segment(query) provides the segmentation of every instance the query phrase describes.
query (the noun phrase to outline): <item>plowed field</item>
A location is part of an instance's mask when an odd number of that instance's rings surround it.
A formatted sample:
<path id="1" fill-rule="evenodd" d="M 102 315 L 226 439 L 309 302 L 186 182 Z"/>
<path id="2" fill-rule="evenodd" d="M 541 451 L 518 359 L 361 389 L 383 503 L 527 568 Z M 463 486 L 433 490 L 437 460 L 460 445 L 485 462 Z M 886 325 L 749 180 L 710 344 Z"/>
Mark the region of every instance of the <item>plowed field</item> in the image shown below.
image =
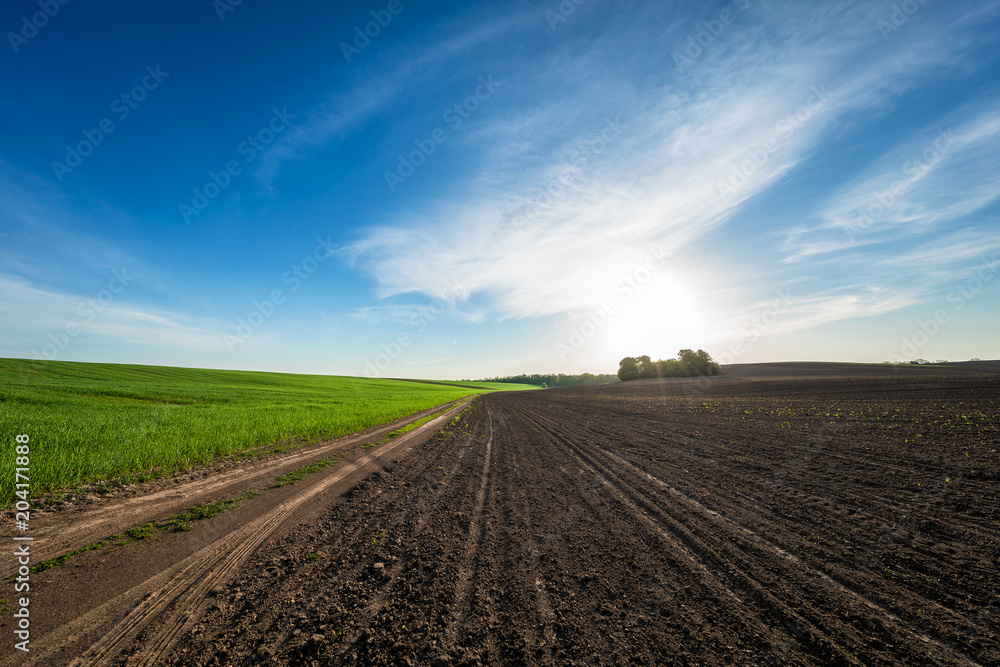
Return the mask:
<path id="1" fill-rule="evenodd" d="M 643 381 L 594 388 L 489 394 L 475 398 L 456 421 L 450 413 L 391 454 L 318 473 L 269 513 L 245 514 L 235 526 L 222 515 L 185 559 L 148 579 L 126 609 L 105 608 L 107 625 L 82 638 L 52 629 L 31 643 L 62 642 L 70 653 L 94 656 L 80 664 L 249 665 L 424 665 L 1000 665 L 1000 376 L 975 376 Z M 46 597 L 70 596 L 73 578 L 57 572 L 39 591 L 38 614 L 45 614 Z M 73 575 L 111 577 L 107 559 L 81 557 Z M 130 555 L 135 560 L 184 538 L 168 534 Z M 77 599 L 79 618 L 89 612 L 87 599 Z"/>

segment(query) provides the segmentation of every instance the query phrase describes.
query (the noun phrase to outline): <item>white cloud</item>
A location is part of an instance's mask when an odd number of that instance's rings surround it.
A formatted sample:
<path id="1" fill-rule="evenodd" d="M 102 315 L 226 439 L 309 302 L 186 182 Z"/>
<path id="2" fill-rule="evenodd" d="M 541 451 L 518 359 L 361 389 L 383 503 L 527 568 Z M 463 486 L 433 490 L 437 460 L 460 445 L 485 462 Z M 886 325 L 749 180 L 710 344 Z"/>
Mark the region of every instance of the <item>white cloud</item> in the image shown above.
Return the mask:
<path id="1" fill-rule="evenodd" d="M 372 306 L 360 308 L 348 313 L 348 317 L 363 321 L 368 324 L 373 325 L 389 322 L 410 326 L 423 322 L 433 322 L 445 315 L 462 321 L 476 323 L 483 321 L 483 316 L 479 314 L 469 313 L 456 309 L 454 301 L 446 301 L 442 299 L 419 305 L 415 304 L 388 305 Z"/>
<path id="2" fill-rule="evenodd" d="M 809 155 L 836 115 L 838 93 L 824 88 L 826 53 L 806 53 L 796 63 L 766 70 L 708 58 L 698 64 L 698 89 L 682 92 L 671 85 L 641 90 L 620 82 L 614 66 L 589 57 L 586 81 L 539 64 L 546 85 L 555 85 L 546 104 L 495 121 L 478 133 L 490 137 L 489 148 L 470 179 L 457 185 L 451 201 L 425 203 L 422 210 L 398 215 L 349 248 L 352 257 L 376 277 L 380 298 L 413 291 L 435 296 L 449 280 L 460 283 L 472 294 L 486 295 L 499 318 L 539 316 L 593 307 L 623 278 L 643 264 L 652 246 L 679 251 L 732 217 L 747 201 L 769 188 Z M 582 98 L 593 103 L 584 120 L 551 124 Z M 747 47 L 761 35 L 753 28 L 746 34 L 732 33 L 733 43 Z M 609 91 L 603 100 L 592 95 L 595 84 Z M 558 56 L 553 67 L 573 67 Z M 594 49 L 612 51 L 613 44 L 599 44 Z"/>
<path id="3" fill-rule="evenodd" d="M 930 128 L 889 151 L 838 193 L 833 195 L 820 214 L 820 222 L 790 231 L 784 245 L 792 262 L 809 256 L 843 251 L 904 238 L 918 238 L 980 211 L 1000 197 L 1000 165 L 995 158 L 1000 152 L 1000 115 L 992 108 L 956 127 Z"/>
<path id="4" fill-rule="evenodd" d="M 6 342 L 2 354 L 14 356 L 29 356 L 38 351 L 44 353 L 45 345 L 56 345 L 59 353 L 55 358 L 68 358 L 63 350 L 103 344 L 128 344 L 150 349 L 222 350 L 223 346 L 221 335 L 210 327 L 175 313 L 139 308 L 127 302 L 127 286 L 117 294 L 107 289 L 91 295 L 83 295 L 40 288 L 21 278 L 0 274 L 0 292 L 5 296 L 0 303 L 0 329 Z"/>
<path id="5" fill-rule="evenodd" d="M 498 21 L 472 27 L 463 22 L 443 28 L 450 36 L 429 46 L 407 44 L 380 55 L 371 66 L 364 66 L 360 56 L 355 66 L 359 74 L 350 86 L 329 95 L 328 100 L 300 121 L 263 155 L 257 171 L 258 178 L 270 185 L 287 161 L 304 159 L 323 146 L 356 130 L 389 104 L 400 102 L 406 94 L 414 92 L 414 84 L 428 79 L 427 72 L 442 68 L 450 61 L 485 43 L 498 38 L 521 23 L 525 17 L 515 14 Z"/>
<path id="6" fill-rule="evenodd" d="M 904 290 L 882 286 L 860 285 L 849 285 L 800 297 L 792 296 L 786 308 L 774 308 L 773 302 L 766 302 L 744 312 L 741 319 L 734 320 L 723 339 L 738 339 L 746 337 L 746 324 L 750 323 L 750 330 L 761 335 L 777 335 L 814 328 L 831 322 L 885 314 L 920 302 L 919 290 L 913 288 Z M 772 318 L 762 315 L 772 308 L 777 314 L 769 325 Z"/>
<path id="7" fill-rule="evenodd" d="M 616 64 L 636 57 L 613 31 L 594 41 L 551 54 L 548 62 L 533 62 L 516 86 L 545 90 L 545 104 L 482 121 L 467 145 L 488 146 L 447 201 L 425 201 L 388 219 L 346 250 L 353 261 L 374 276 L 381 299 L 405 293 L 440 294 L 446 284 L 457 283 L 484 301 L 497 319 L 565 314 L 578 317 L 614 293 L 615 285 L 642 266 L 654 246 L 687 256 L 699 239 L 727 224 L 753 199 L 777 185 L 803 162 L 824 159 L 823 144 L 851 131 L 858 120 L 890 109 L 899 95 L 919 85 L 930 70 L 955 66 L 969 42 L 963 35 L 1000 4 L 995 2 L 938 20 L 914 23 L 885 43 L 875 25 L 885 8 L 874 3 L 795 7 L 771 4 L 747 15 L 673 81 L 652 86 L 622 77 Z M 985 114 L 961 129 L 957 146 L 932 168 L 913 174 L 902 195 L 898 226 L 917 230 L 979 210 L 1000 193 L 996 156 L 994 117 Z M 905 284 L 893 273 L 859 284 L 856 274 L 825 271 L 822 284 L 801 296 L 773 333 L 812 328 L 834 321 L 882 314 L 918 303 L 929 281 Z M 903 168 L 911 146 L 902 146 L 834 199 L 815 225 L 804 221 L 788 232 L 783 250 L 794 260 L 832 254 L 847 247 L 842 225 L 846 215 L 890 174 Z M 595 144 L 600 150 L 586 149 L 616 117 L 623 128 Z M 729 330 L 726 313 L 712 312 L 702 319 L 718 323 L 717 335 Z M 858 246 L 880 242 L 874 237 L 853 240 Z M 706 253 L 702 264 L 712 268 L 714 259 Z"/>

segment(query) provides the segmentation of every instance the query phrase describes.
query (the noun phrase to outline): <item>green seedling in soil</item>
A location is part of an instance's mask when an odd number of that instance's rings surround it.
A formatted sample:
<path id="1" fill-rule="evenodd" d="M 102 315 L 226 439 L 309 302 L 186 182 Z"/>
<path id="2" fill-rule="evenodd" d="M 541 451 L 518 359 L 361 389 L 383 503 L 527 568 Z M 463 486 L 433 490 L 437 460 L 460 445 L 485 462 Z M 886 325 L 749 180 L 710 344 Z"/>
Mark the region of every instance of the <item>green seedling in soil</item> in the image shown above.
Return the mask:
<path id="1" fill-rule="evenodd" d="M 274 481 L 273 487 L 280 488 L 292 484 L 302 479 L 311 474 L 324 469 L 336 463 L 338 459 L 335 457 L 328 457 L 280 476 Z"/>
<path id="2" fill-rule="evenodd" d="M 413 422 L 388 434 L 387 438 L 394 438 L 411 431 L 429 422 L 446 413 L 448 410 L 443 410 L 427 416 Z"/>
<path id="3" fill-rule="evenodd" d="M 361 445 L 366 448 L 373 448 L 390 440 L 413 430 L 446 413 L 449 410 L 443 410 L 436 413 L 424 417 L 401 428 L 391 432 L 378 441 Z M 441 432 L 443 435 L 444 431 L 442 428 Z"/>
<path id="4" fill-rule="evenodd" d="M 124 536 L 133 541 L 143 540 L 152 535 L 157 531 L 156 525 L 152 523 L 148 523 L 125 531 Z"/>
<path id="5" fill-rule="evenodd" d="M 190 523 L 196 521 L 214 516 L 224 511 L 235 508 L 242 500 L 249 499 L 260 494 L 256 491 L 249 491 L 238 497 L 209 504 L 198 505 L 180 514 L 157 523 L 148 523 L 128 530 L 121 534 L 107 540 L 103 540 L 43 562 L 33 567 L 30 571 L 35 572 L 45 571 L 62 564 L 74 556 L 111 545 L 122 546 L 133 541 L 144 540 L 163 530 L 180 531 L 190 530 Z"/>
<path id="6" fill-rule="evenodd" d="M 64 563 L 74 556 L 104 547 L 109 542 L 100 541 L 52 559 L 43 562 L 31 568 L 31 572 L 41 572 L 55 567 Z"/>
<path id="7" fill-rule="evenodd" d="M 241 496 L 231 499 L 206 504 L 198 505 L 183 513 L 171 518 L 159 525 L 164 528 L 169 528 L 175 532 L 191 530 L 190 523 L 214 516 L 220 513 L 236 507 L 242 500 L 252 498 L 260 494 L 255 491 L 249 491 Z"/>

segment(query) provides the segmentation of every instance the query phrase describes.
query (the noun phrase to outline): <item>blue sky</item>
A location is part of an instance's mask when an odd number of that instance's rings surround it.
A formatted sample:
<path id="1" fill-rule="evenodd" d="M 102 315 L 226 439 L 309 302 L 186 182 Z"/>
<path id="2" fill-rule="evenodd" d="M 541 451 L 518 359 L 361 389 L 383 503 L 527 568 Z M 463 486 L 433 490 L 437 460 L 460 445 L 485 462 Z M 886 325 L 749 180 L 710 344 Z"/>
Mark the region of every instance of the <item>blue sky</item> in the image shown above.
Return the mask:
<path id="1" fill-rule="evenodd" d="M 623 355 L 674 356 L 680 347 L 703 347 L 721 362 L 1000 358 L 1000 7 L 1000 2 L 600 2 L 434 3 L 408 0 L 365 3 L 271 2 L 100 3 L 18 0 L 1 9 L 0 82 L 0 356 L 397 377 L 478 377 L 526 372 L 614 372 Z"/>

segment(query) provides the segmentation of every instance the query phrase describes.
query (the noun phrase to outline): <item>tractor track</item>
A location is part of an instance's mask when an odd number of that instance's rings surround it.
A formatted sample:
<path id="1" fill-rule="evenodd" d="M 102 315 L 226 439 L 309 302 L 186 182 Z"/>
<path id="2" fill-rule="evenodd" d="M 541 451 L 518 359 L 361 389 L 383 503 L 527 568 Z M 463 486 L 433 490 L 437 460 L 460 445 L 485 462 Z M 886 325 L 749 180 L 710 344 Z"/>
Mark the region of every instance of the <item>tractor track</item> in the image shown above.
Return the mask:
<path id="1" fill-rule="evenodd" d="M 380 464 L 410 447 L 459 413 L 463 407 L 461 403 L 439 417 L 359 457 L 299 483 L 293 496 L 232 531 L 224 533 L 193 554 L 44 636 L 39 648 L 31 652 L 30 661 L 35 664 L 56 664 L 67 653 L 82 650 L 68 664 L 80 666 L 110 664 L 141 636 L 141 648 L 131 653 L 127 661 L 131 665 L 158 665 L 180 636 L 191 628 L 200 618 L 211 592 L 225 585 L 247 559 L 305 504 L 345 480 L 377 468 Z M 290 457 L 296 464 L 329 455 L 329 448 L 320 448 L 304 456 Z M 351 444 L 373 439 L 373 433 L 336 442 L 336 450 L 341 451 Z M 92 636 L 100 637 L 88 646 L 80 646 L 79 639 Z"/>

